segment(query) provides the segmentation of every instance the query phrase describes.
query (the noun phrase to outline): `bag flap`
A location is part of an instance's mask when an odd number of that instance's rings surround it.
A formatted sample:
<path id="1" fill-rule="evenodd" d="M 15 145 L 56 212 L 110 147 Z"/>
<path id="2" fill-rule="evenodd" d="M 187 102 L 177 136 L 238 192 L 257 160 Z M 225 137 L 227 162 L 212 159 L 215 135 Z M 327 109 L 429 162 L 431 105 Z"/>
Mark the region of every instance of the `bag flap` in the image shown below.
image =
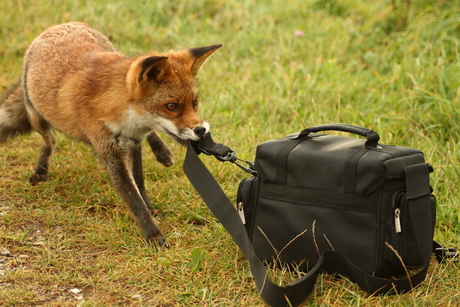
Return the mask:
<path id="1" fill-rule="evenodd" d="M 351 194 L 370 195 L 387 179 L 404 178 L 404 168 L 409 165 L 425 162 L 423 154 L 416 149 L 389 145 L 380 144 L 376 147 L 366 147 L 364 139 L 334 135 L 312 134 L 305 137 L 297 138 L 298 134 L 294 134 L 286 137 L 265 142 L 259 145 L 256 153 L 255 166 L 262 182 L 273 183 L 305 188 Z"/>

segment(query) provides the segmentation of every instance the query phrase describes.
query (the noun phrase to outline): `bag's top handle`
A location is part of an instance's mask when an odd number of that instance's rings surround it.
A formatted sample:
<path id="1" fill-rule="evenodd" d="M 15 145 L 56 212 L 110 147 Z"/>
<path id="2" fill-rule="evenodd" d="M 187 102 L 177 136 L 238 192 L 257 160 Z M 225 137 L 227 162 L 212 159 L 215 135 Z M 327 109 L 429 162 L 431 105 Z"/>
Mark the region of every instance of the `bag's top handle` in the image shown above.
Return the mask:
<path id="1" fill-rule="evenodd" d="M 324 125 L 316 126 L 305 129 L 299 133 L 298 138 L 307 136 L 311 133 L 315 133 L 323 131 L 338 131 L 347 132 L 359 135 L 365 137 L 367 140 L 365 144 L 366 147 L 374 147 L 378 146 L 378 141 L 380 140 L 380 136 L 374 131 L 370 129 L 352 125 L 344 124 L 326 124 Z"/>

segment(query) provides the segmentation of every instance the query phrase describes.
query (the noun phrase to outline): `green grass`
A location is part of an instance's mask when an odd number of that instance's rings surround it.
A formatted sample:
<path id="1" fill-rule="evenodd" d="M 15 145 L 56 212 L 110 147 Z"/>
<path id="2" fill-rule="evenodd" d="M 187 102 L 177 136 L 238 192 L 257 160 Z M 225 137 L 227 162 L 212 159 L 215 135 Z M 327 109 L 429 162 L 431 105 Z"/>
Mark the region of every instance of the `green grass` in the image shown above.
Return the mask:
<path id="1" fill-rule="evenodd" d="M 206 64 L 199 77 L 201 115 L 211 123 L 214 139 L 236 149 L 240 158 L 252 161 L 257 144 L 318 124 L 341 122 L 372 128 L 380 134 L 383 143 L 419 148 L 435 168 L 431 181 L 439 204 L 435 239 L 447 246 L 460 247 L 459 179 L 460 167 L 460 58 L 460 4 L 451 0 L 386 1 L 342 0 L 293 0 L 287 1 L 221 0 L 169 1 L 49 0 L 1 0 L 0 9 L 0 88 L 5 89 L 19 79 L 23 54 L 32 40 L 50 25 L 75 20 L 86 22 L 110 37 L 120 51 L 132 55 L 152 50 L 162 51 L 223 43 L 223 47 Z M 49 182 L 33 187 L 26 184 L 38 156 L 40 140 L 37 134 L 16 138 L 0 146 L 0 246 L 11 251 L 15 257 L 3 257 L 3 273 L 0 265 L 0 305 L 17 306 L 264 306 L 249 274 L 246 260 L 222 227 L 207 209 L 181 170 L 185 150 L 168 139 L 178 163 L 167 170 L 157 163 L 149 149 L 144 151 L 146 182 L 150 198 L 164 214 L 158 223 L 173 245 L 169 250 L 156 251 L 146 246 L 124 205 L 111 187 L 107 176 L 90 148 L 60 135 Z M 401 296 L 370 297 L 351 282 L 323 275 L 304 306 L 460 306 L 459 265 L 432 263 L 427 280 L 413 292 Z M 235 198 L 238 182 L 247 175 L 231 165 L 222 164 L 211 158 L 202 158 L 230 197 Z M 296 30 L 304 31 L 304 36 L 294 36 Z M 72 288 L 81 289 L 80 293 L 71 293 Z"/>

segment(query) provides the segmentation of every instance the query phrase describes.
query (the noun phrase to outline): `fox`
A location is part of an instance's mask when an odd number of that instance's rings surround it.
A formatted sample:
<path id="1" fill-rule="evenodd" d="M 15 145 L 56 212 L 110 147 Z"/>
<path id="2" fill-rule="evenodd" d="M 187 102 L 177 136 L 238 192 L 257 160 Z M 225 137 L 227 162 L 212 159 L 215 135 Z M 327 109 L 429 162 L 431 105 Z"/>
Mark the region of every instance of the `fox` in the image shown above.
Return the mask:
<path id="1" fill-rule="evenodd" d="M 146 139 L 158 161 L 165 166 L 171 166 L 174 162 L 172 152 L 157 132 L 171 137 L 185 147 L 189 141 L 197 141 L 210 130 L 210 125 L 198 115 L 199 96 L 196 83 L 196 76 L 205 62 L 222 44 L 165 52 L 151 51 L 145 54 L 134 56 L 127 56 L 116 50 L 108 38 L 97 30 L 82 22 L 70 22 L 49 27 L 31 43 L 24 56 L 21 80 L 5 93 L 0 103 L 0 142 L 4 142 L 17 135 L 37 132 L 41 135 L 42 145 L 35 171 L 28 180 L 31 186 L 48 180 L 51 160 L 56 147 L 55 130 L 90 145 L 105 167 L 113 187 L 126 205 L 147 243 L 157 246 L 169 247 L 165 236 L 153 220 L 152 215 L 156 210 L 148 199 L 144 182 L 141 142 Z"/>

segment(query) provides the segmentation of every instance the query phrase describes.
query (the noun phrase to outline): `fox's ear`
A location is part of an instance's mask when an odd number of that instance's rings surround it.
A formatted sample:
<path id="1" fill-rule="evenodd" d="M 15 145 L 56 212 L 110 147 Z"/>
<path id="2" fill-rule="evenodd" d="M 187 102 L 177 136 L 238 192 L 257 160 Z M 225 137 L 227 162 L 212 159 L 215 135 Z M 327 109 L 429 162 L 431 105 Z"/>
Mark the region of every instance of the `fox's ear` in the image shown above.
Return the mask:
<path id="1" fill-rule="evenodd" d="M 196 75 L 199 71 L 201 67 L 210 56 L 218 49 L 222 47 L 221 43 L 218 45 L 210 45 L 212 46 L 193 48 L 188 50 L 192 57 L 193 57 L 194 61 L 191 68 L 193 76 L 194 75 Z"/>
<path id="2" fill-rule="evenodd" d="M 161 81 L 172 73 L 171 67 L 171 63 L 168 57 L 160 56 L 152 56 L 144 59 L 142 61 L 139 65 L 140 65 L 140 73 L 138 77 L 139 83 L 140 85 L 150 80 Z"/>

